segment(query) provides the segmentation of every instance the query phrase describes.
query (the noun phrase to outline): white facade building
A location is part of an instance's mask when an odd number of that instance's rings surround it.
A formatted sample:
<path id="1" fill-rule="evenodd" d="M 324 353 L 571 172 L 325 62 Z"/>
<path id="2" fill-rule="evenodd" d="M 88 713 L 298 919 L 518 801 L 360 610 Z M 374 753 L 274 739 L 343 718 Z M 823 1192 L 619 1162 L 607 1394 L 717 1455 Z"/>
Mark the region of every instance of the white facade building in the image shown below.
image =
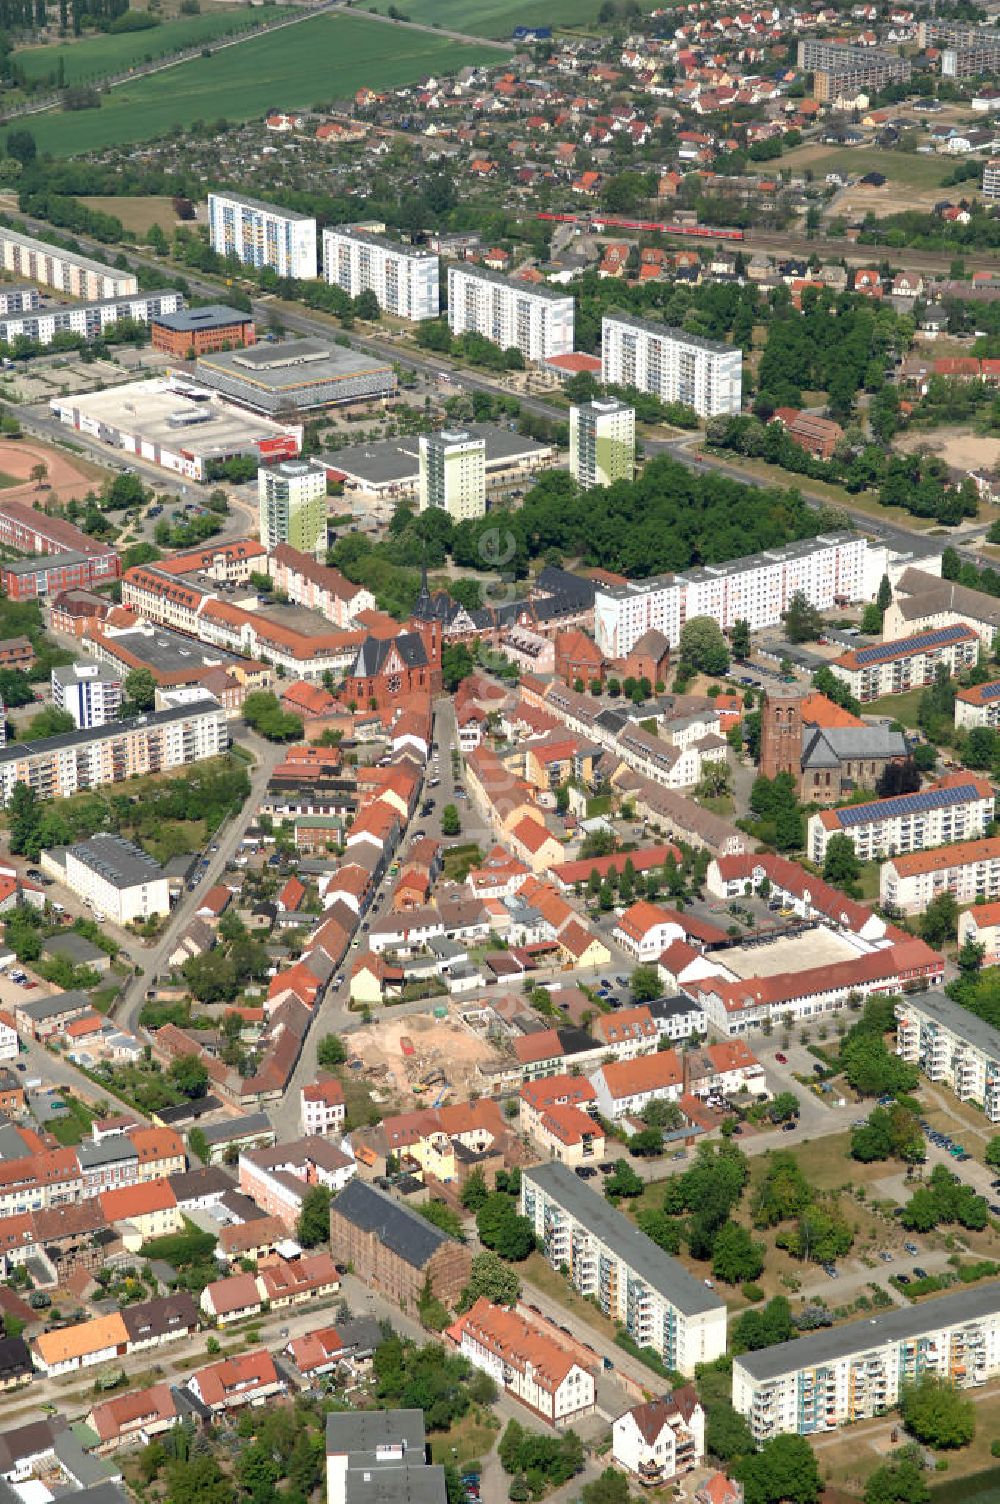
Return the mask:
<path id="1" fill-rule="evenodd" d="M 537 362 L 552 356 L 571 353 L 574 345 L 575 306 L 573 297 L 539 286 L 519 282 L 481 267 L 465 263 L 448 267 L 448 321 L 452 334 L 477 333 L 504 349 L 517 348 L 526 361 Z"/>
<path id="2" fill-rule="evenodd" d="M 79 299 L 98 300 L 132 296 L 138 292 L 138 281 L 134 272 L 120 270 L 5 227 L 0 229 L 0 269 Z"/>
<path id="3" fill-rule="evenodd" d="M 978 1386 L 1000 1371 L 1000 1282 L 963 1289 L 923 1303 L 819 1331 L 802 1338 L 734 1358 L 732 1399 L 735 1409 L 747 1418 L 758 1445 L 780 1433 L 815 1434 L 876 1415 L 896 1404 L 902 1387 L 927 1372 L 962 1388 Z"/>
<path id="4" fill-rule="evenodd" d="M 300 1090 L 300 1118 L 302 1134 L 306 1136 L 317 1135 L 323 1136 L 342 1131 L 345 1123 L 346 1110 L 343 1086 L 335 1079 L 331 1078 L 306 1085 Z"/>
<path id="5" fill-rule="evenodd" d="M 610 485 L 619 480 L 629 481 L 633 479 L 635 464 L 635 412 L 632 407 L 613 398 L 605 398 L 570 406 L 570 474 L 582 489 Z"/>
<path id="6" fill-rule="evenodd" d="M 436 254 L 349 226 L 325 228 L 322 237 L 323 277 L 327 283 L 339 286 L 353 298 L 368 290 L 374 293 L 382 310 L 398 317 L 414 321 L 438 317 L 439 310 L 439 259 Z"/>
<path id="7" fill-rule="evenodd" d="M 305 554 L 325 557 L 328 539 L 327 512 L 327 479 L 325 466 L 315 460 L 285 460 L 274 466 L 261 466 L 258 471 L 258 487 L 260 539 L 269 554 L 280 544 L 285 543 Z"/>
<path id="8" fill-rule="evenodd" d="M 971 1101 L 982 1109 L 989 1123 L 1000 1123 L 1000 1031 L 944 996 L 915 995 L 897 1003 L 895 1010 L 897 1025 L 896 1053 L 904 1060 L 919 1067 L 930 1081 L 945 1083 L 962 1101 Z"/>
<path id="9" fill-rule="evenodd" d="M 988 837 L 925 851 L 897 855 L 885 862 L 880 869 L 880 902 L 883 907 L 907 914 L 922 914 L 930 902 L 941 892 L 949 892 L 959 905 L 1000 899 L 1000 838 Z"/>
<path id="10" fill-rule="evenodd" d="M 461 430 L 444 430 L 435 433 L 419 435 L 419 511 L 437 508 L 446 511 L 455 522 L 481 517 L 486 512 L 486 477 L 485 444 L 484 439 Z"/>
<path id="11" fill-rule="evenodd" d="M 702 418 L 740 413 L 742 398 L 742 350 L 666 325 L 614 313 L 602 319 L 602 384 L 630 388 L 657 397 L 662 403 L 681 402 Z"/>
<path id="12" fill-rule="evenodd" d="M 696 1393 L 690 1385 L 627 1410 L 614 1421 L 612 1428 L 612 1455 L 615 1463 L 646 1486 L 658 1486 L 697 1466 L 704 1456 L 705 1413 Z"/>
<path id="13" fill-rule="evenodd" d="M 0 1061 L 4 1062 L 16 1059 L 19 1052 L 19 1044 L 17 1032 L 13 1019 L 10 1014 L 0 1011 Z"/>
<path id="14" fill-rule="evenodd" d="M 121 707 L 123 683 L 122 675 L 105 664 L 89 660 L 83 660 L 70 665 L 54 667 L 51 671 L 51 692 L 53 704 L 71 715 L 78 729 L 105 725 L 116 720 Z"/>
<path id="15" fill-rule="evenodd" d="M 530 1220 L 548 1261 L 554 1268 L 567 1267 L 572 1284 L 582 1294 L 594 1296 L 605 1315 L 622 1324 L 638 1345 L 652 1347 L 668 1366 L 689 1377 L 698 1363 L 712 1361 L 726 1350 L 726 1308 L 724 1302 L 577 1177 L 567 1166 L 554 1162 L 522 1171 L 520 1210 Z"/>
<path id="16" fill-rule="evenodd" d="M 973 629 L 961 623 L 952 624 L 900 640 L 875 643 L 850 650 L 830 662 L 830 669 L 834 675 L 847 685 L 852 695 L 864 704 L 888 695 L 905 693 L 912 688 L 933 685 L 938 667 L 943 665 L 950 677 L 975 664 L 979 656 L 980 638 Z"/>
<path id="17" fill-rule="evenodd" d="M 695 616 L 711 616 L 724 631 L 730 631 L 737 620 L 745 620 L 752 631 L 777 624 L 797 591 L 819 610 L 828 610 L 839 604 L 866 599 L 866 541 L 859 534 L 834 531 L 724 563 L 693 568 L 674 575 L 631 581 L 621 586 L 599 586 L 595 599 L 595 639 L 602 652 L 609 658 L 625 656 L 645 633 L 654 628 L 666 636 L 671 647 L 677 647 L 683 623 Z"/>
<path id="18" fill-rule="evenodd" d="M 836 833 L 849 835 L 862 862 L 982 837 L 994 816 L 995 792 L 987 780 L 970 775 L 954 774 L 919 792 L 816 813 L 808 820 L 807 847 L 810 860 L 822 866 L 828 841 Z"/>
<path id="19" fill-rule="evenodd" d="M 317 226 L 314 218 L 283 209 L 275 205 L 238 195 L 213 192 L 208 195 L 208 217 L 211 248 L 220 256 L 232 256 L 256 268 L 271 267 L 280 277 L 309 280 L 317 278 Z"/>
<path id="20" fill-rule="evenodd" d="M 160 864 L 131 842 L 111 833 L 98 834 L 65 850 L 63 882 L 95 911 L 119 926 L 155 915 L 167 916 L 170 908 L 168 877 Z"/>
<path id="21" fill-rule="evenodd" d="M 569 1351 L 516 1313 L 480 1298 L 455 1326 L 461 1331 L 460 1352 L 474 1366 L 491 1375 L 499 1390 L 512 1394 L 524 1405 L 554 1425 L 568 1424 L 595 1407 L 595 1381 L 593 1372 L 576 1363 Z"/>

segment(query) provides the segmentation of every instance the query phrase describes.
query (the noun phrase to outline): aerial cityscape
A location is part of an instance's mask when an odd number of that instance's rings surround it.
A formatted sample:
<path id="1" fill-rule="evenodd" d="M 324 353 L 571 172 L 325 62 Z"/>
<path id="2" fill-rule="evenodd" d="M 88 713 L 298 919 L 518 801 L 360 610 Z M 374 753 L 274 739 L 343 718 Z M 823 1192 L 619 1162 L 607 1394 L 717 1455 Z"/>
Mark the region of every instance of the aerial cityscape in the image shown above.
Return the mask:
<path id="1" fill-rule="evenodd" d="M 652 6 L 648 0 L 93 0 L 0 3 L 0 1504 L 865 1504 L 999 1504 L 1000 1470 L 1000 122 L 1000 0 Z"/>

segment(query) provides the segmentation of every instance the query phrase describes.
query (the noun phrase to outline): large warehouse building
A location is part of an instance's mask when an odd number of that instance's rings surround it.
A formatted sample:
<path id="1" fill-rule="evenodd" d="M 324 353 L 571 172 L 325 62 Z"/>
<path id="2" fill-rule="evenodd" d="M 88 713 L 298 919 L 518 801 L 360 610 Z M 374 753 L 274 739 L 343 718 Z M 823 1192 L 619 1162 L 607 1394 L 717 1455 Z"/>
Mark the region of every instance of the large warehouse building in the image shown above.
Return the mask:
<path id="1" fill-rule="evenodd" d="M 275 344 L 263 343 L 248 349 L 214 353 L 197 360 L 196 378 L 245 408 L 270 416 L 289 411 L 311 411 L 358 401 L 381 399 L 396 393 L 396 375 L 390 363 L 347 348 L 330 345 L 316 339 L 297 339 Z"/>
<path id="2" fill-rule="evenodd" d="M 50 409 L 63 423 L 116 448 L 156 464 L 192 481 L 212 479 L 213 463 L 245 455 L 268 461 L 297 457 L 304 436 L 301 426 L 276 423 L 264 417 L 253 417 L 209 391 L 176 377 L 132 383 L 104 391 L 50 399 Z"/>

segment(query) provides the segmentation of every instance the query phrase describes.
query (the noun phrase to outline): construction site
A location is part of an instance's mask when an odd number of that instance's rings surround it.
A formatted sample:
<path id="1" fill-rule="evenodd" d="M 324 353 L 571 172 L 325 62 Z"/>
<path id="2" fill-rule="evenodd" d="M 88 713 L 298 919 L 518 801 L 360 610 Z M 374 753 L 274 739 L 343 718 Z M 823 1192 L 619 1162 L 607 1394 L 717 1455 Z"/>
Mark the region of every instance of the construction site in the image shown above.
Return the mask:
<path id="1" fill-rule="evenodd" d="M 424 1014 L 383 1018 L 350 1034 L 356 1052 L 348 1064 L 369 1086 L 373 1099 L 380 1102 L 396 1101 L 402 1109 L 418 1105 L 435 1106 L 449 1100 L 466 1100 L 472 1092 L 487 1094 L 489 1077 L 484 1079 L 480 1067 L 498 1067 L 504 1059 L 503 1053 L 485 1037 L 480 1037 L 442 1002 Z"/>

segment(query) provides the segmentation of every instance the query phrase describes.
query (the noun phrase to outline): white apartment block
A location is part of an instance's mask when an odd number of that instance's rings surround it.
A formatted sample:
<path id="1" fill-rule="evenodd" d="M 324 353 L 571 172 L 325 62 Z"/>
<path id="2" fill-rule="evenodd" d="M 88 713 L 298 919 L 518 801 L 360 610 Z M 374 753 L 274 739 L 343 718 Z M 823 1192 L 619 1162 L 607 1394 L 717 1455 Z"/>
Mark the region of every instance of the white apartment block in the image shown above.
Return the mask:
<path id="1" fill-rule="evenodd" d="M 530 1219 L 548 1262 L 555 1268 L 566 1267 L 575 1289 L 593 1298 L 611 1320 L 621 1323 L 638 1345 L 652 1347 L 668 1366 L 690 1377 L 697 1363 L 712 1361 L 726 1350 L 726 1307 L 718 1297 L 575 1175 L 573 1169 L 554 1161 L 522 1171 L 520 1211 Z"/>
<path id="2" fill-rule="evenodd" d="M 982 182 L 982 193 L 985 200 L 994 201 L 1000 199 L 1000 158 L 993 158 L 984 164 Z"/>
<path id="3" fill-rule="evenodd" d="M 962 1388 L 981 1385 L 1000 1370 L 1000 1282 L 952 1292 L 924 1303 L 814 1332 L 802 1338 L 734 1358 L 732 1399 L 735 1409 L 747 1418 L 758 1445 L 781 1432 L 810 1436 L 874 1416 L 897 1404 L 902 1386 L 929 1372 Z"/>
<path id="4" fill-rule="evenodd" d="M 434 507 L 446 511 L 455 522 L 482 517 L 486 510 L 486 468 L 484 439 L 460 430 L 443 430 L 432 434 L 422 434 L 419 438 L 419 508 L 422 512 Z"/>
<path id="5" fill-rule="evenodd" d="M 92 301 L 131 296 L 138 293 L 138 280 L 133 272 L 123 271 L 19 233 L 5 227 L 0 227 L 0 268 L 15 275 L 74 297 Z"/>
<path id="6" fill-rule="evenodd" d="M 91 660 L 82 660 L 70 665 L 54 667 L 50 675 L 52 700 L 55 707 L 69 713 L 78 729 L 102 726 L 116 721 L 122 704 L 123 675 L 104 664 Z"/>
<path id="7" fill-rule="evenodd" d="M 738 620 L 745 620 L 753 632 L 778 623 L 797 591 L 819 610 L 866 598 L 866 541 L 859 534 L 834 531 L 724 563 L 698 567 L 677 574 L 632 581 L 620 586 L 598 588 L 595 599 L 595 635 L 598 647 L 609 659 L 625 656 L 645 633 L 654 628 L 666 636 L 672 648 L 678 646 L 682 625 L 694 616 L 709 616 L 728 632 Z"/>
<path id="8" fill-rule="evenodd" d="M 967 729 L 1000 726 L 1000 679 L 960 689 L 956 693 L 954 718 L 956 727 Z"/>
<path id="9" fill-rule="evenodd" d="M 1000 838 L 988 837 L 924 851 L 901 854 L 887 860 L 880 869 L 880 904 L 905 914 L 921 914 L 930 902 L 942 892 L 949 892 L 960 905 L 1000 898 Z"/>
<path id="10" fill-rule="evenodd" d="M 612 397 L 570 406 L 570 474 L 582 489 L 610 485 L 619 480 L 629 481 L 633 479 L 635 464 L 635 410 Z"/>
<path id="11" fill-rule="evenodd" d="M 317 226 L 314 218 L 283 209 L 275 205 L 234 194 L 210 193 L 208 197 L 208 218 L 211 249 L 223 257 L 231 256 L 258 269 L 269 267 L 280 277 L 307 280 L 317 278 Z"/>
<path id="12" fill-rule="evenodd" d="M 107 832 L 99 834 L 66 849 L 62 863 L 49 858 L 44 869 L 52 872 L 62 865 L 61 880 L 93 910 L 119 926 L 155 915 L 166 916 L 170 910 L 169 885 L 166 872 L 160 865 L 132 842 Z"/>
<path id="13" fill-rule="evenodd" d="M 830 836 L 840 833 L 849 835 L 861 860 L 878 860 L 904 853 L 981 838 L 994 816 L 995 794 L 987 780 L 957 773 L 919 792 L 816 813 L 808 820 L 807 845 L 810 860 L 822 865 Z"/>
<path id="14" fill-rule="evenodd" d="M 655 396 L 664 403 L 681 402 L 703 418 L 740 413 L 742 400 L 742 350 L 688 333 L 673 327 L 620 314 L 605 315 L 602 321 L 602 384 L 630 388 Z"/>
<path id="15" fill-rule="evenodd" d="M 983 946 L 983 966 L 994 966 L 1000 963 L 1000 901 L 978 903 L 960 915 L 958 925 L 958 940 L 960 945 L 970 942 Z"/>
<path id="16" fill-rule="evenodd" d="M 18 781 L 35 789 L 40 798 L 64 798 L 89 788 L 125 781 L 134 776 L 172 769 L 222 754 L 229 744 L 225 710 L 213 698 L 182 706 L 39 741 L 10 744 L 0 749 L 0 805 L 6 805 Z"/>
<path id="17" fill-rule="evenodd" d="M 94 302 L 26 308 L 0 317 L 0 342 L 11 344 L 21 335 L 44 346 L 51 344 L 57 335 L 63 333 L 77 334 L 86 339 L 95 339 L 113 326 L 125 320 L 148 324 L 155 318 L 182 310 L 184 306 L 183 296 L 177 291 L 160 291 L 155 293 L 109 298 Z"/>
<path id="18" fill-rule="evenodd" d="M 548 288 L 516 281 L 478 266 L 466 263 L 448 266 L 448 322 L 452 334 L 477 333 L 504 349 L 517 348 L 526 361 L 537 362 L 552 356 L 571 353 L 574 345 L 575 299 Z"/>
<path id="19" fill-rule="evenodd" d="M 439 312 L 439 257 L 432 252 L 408 245 L 354 227 L 342 226 L 324 229 L 322 236 L 323 277 L 327 283 L 339 286 L 353 298 L 368 290 L 374 293 L 382 311 L 412 321 L 436 318 Z"/>
<path id="20" fill-rule="evenodd" d="M 900 640 L 876 643 L 848 651 L 830 662 L 831 672 L 846 684 L 854 697 L 865 704 L 884 696 L 905 693 L 911 688 L 930 685 L 934 682 L 938 667 L 943 664 L 950 678 L 976 664 L 981 640 L 975 631 L 960 622 Z"/>
<path id="21" fill-rule="evenodd" d="M 1000 1031 L 943 995 L 916 994 L 899 1001 L 895 1008 L 897 1024 L 896 1052 L 903 1060 L 920 1068 L 930 1081 L 947 1085 L 961 1101 L 969 1101 L 981 1108 L 990 1123 L 1000 1122 Z"/>

